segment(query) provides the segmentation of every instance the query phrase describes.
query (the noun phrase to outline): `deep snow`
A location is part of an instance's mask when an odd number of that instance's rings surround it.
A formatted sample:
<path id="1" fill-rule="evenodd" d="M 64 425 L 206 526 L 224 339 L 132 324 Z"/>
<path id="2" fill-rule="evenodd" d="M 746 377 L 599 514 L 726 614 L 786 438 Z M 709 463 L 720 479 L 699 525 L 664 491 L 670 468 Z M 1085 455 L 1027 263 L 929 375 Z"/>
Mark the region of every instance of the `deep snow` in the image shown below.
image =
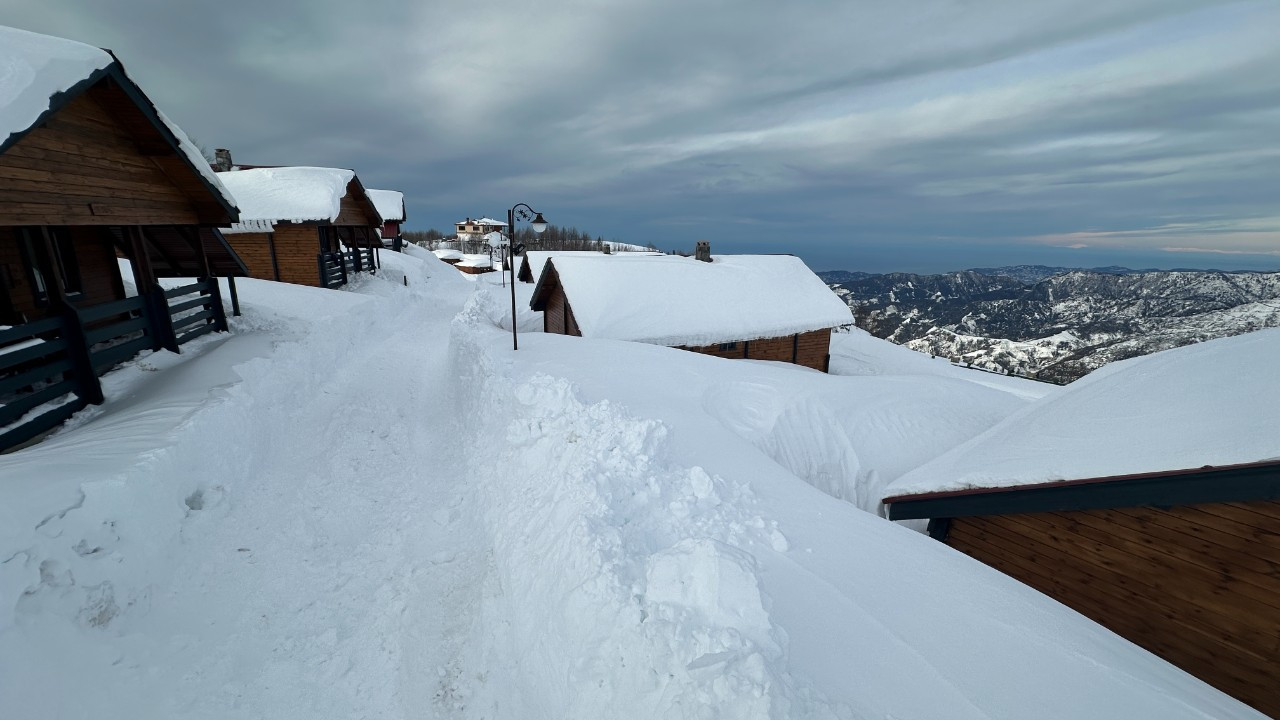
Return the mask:
<path id="1" fill-rule="evenodd" d="M 1276 359 L 1280 354 L 1280 329 L 1266 329 L 1113 363 L 1071 384 L 1043 402 L 1025 408 L 977 438 L 895 481 L 887 493 L 896 495 L 977 487 L 993 487 L 1225 465 L 1280 459 L 1280 425 L 1276 421 L 1280 400 L 1280 385 L 1276 381 Z"/>
<path id="2" fill-rule="evenodd" d="M 510 350 L 507 290 L 488 277 L 470 280 L 426 253 L 382 253 L 384 268 L 343 293 L 249 280 L 239 282 L 246 313 L 229 335 L 207 337 L 178 356 L 151 353 L 106 376 L 109 400 L 43 443 L 0 458 L 0 692 L 6 717 L 408 718 L 793 717 L 892 718 L 1257 718 L 1261 716 L 1045 597 L 937 543 L 819 490 L 796 472 L 828 462 L 816 449 L 843 449 L 842 459 L 889 473 L 940 448 L 908 445 L 896 460 L 894 445 L 958 418 L 971 430 L 1027 403 L 1026 389 L 995 387 L 915 366 L 900 376 L 865 339 L 852 339 L 861 376 L 839 377 L 771 363 L 726 361 L 654 346 L 524 333 L 518 353 Z M 909 400 L 894 419 L 892 396 Z"/>

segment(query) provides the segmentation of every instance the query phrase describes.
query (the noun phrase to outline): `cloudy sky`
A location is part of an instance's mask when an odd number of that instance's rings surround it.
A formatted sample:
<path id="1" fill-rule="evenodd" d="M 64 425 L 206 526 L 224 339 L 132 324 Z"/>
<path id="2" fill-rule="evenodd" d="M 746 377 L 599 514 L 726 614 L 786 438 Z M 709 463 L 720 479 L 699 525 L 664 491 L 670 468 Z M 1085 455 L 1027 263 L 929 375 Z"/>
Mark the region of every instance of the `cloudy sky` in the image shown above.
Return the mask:
<path id="1" fill-rule="evenodd" d="M 795 252 L 816 269 L 938 271 L 995 264 L 1280 269 L 1280 2 L 1176 0 L 842 0 L 443 1 L 223 0 L 0 0 L 0 22 L 113 49 L 157 104 L 205 147 L 228 147 L 241 163 L 352 166 L 368 186 L 404 190 L 412 229 L 445 228 L 466 216 L 499 215 L 515 202 L 527 202 L 555 222 L 621 240 L 689 250 L 697 239 L 711 240 L 714 252 Z"/>

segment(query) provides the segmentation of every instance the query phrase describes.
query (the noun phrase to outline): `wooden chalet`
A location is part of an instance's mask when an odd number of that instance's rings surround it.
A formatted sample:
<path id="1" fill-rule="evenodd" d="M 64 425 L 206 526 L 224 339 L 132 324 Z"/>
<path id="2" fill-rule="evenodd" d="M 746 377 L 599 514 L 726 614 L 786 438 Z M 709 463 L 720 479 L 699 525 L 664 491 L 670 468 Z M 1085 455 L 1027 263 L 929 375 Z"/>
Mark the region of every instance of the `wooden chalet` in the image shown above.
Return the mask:
<path id="1" fill-rule="evenodd" d="M 883 498 L 890 519 L 929 519 L 929 532 L 943 542 L 1045 593 L 1236 698 L 1280 718 L 1280 454 L 1280 437 L 1275 420 L 1280 398 L 1274 360 L 1280 352 L 1280 329 L 1265 329 L 1130 359 L 1094 373 L 1021 409 L 981 435 L 896 478 Z"/>
<path id="2" fill-rule="evenodd" d="M 240 209 L 240 222 L 222 229 L 223 234 L 245 263 L 252 277 L 296 284 L 334 288 L 344 285 L 353 273 L 377 271 L 381 242 L 377 230 L 384 222 L 354 171 L 344 169 L 307 167 L 256 167 L 217 173 L 218 177 L 230 191 Z"/>
<path id="3" fill-rule="evenodd" d="M 726 358 L 781 361 L 827 372 L 831 329 L 852 322 L 851 311 L 796 257 L 785 255 L 710 256 L 709 248 L 702 259 L 626 252 L 609 256 L 555 256 L 548 260 L 534 289 L 530 307 L 543 313 L 544 331 L 550 333 L 651 343 Z"/>
<path id="4" fill-rule="evenodd" d="M 383 247 L 393 248 L 398 251 L 403 243 L 403 237 L 400 227 L 407 219 L 403 193 L 390 190 L 368 189 L 367 193 L 382 219 L 381 236 Z"/>
<path id="5" fill-rule="evenodd" d="M 937 539 L 1045 593 L 1139 645 L 1266 714 L 1280 718 L 1280 461 L 1272 461 L 1017 486 L 901 495 L 884 499 L 890 520 L 929 518 L 929 534 Z"/>
<path id="6" fill-rule="evenodd" d="M 22 443 L 50 429 L 86 405 L 104 401 L 98 376 L 144 349 L 178 351 L 181 344 L 204 333 L 227 328 L 216 276 L 245 275 L 245 267 L 215 228 L 237 221 L 237 209 L 189 139 L 159 112 L 110 51 L 10 28 L 0 28 L 0 66 L 18 70 L 0 76 L 0 193 L 0 450 Z M 130 260 L 135 295 L 127 293 L 116 256 Z M 166 290 L 156 282 L 160 277 L 191 277 L 194 283 Z"/>

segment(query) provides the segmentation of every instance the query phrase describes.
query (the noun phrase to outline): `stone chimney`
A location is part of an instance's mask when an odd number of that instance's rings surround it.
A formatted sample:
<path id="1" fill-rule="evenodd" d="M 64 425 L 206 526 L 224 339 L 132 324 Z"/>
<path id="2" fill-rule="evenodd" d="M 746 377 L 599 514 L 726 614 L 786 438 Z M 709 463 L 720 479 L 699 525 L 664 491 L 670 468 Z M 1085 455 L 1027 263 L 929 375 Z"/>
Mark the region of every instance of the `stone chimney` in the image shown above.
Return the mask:
<path id="1" fill-rule="evenodd" d="M 712 261 L 709 241 L 697 241 L 695 249 L 695 259 L 705 262 L 710 262 Z"/>
<path id="2" fill-rule="evenodd" d="M 226 172 L 231 170 L 232 166 L 232 161 L 229 149 L 219 148 L 215 150 L 215 167 L 218 172 Z"/>

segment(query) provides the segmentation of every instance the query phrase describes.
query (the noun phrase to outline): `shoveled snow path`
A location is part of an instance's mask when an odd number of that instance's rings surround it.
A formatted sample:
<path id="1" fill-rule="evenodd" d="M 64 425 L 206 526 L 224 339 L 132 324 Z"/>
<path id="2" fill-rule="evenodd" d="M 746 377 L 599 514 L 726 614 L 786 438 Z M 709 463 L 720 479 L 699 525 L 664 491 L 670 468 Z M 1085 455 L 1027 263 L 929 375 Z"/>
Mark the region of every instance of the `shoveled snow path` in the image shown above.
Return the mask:
<path id="1" fill-rule="evenodd" d="M 397 717 L 427 710 L 442 681 L 437 670 L 447 665 L 449 645 L 436 629 L 467 605 L 448 602 L 444 593 L 466 578 L 453 567 L 468 549 L 456 539 L 469 534 L 459 530 L 475 513 L 461 511 L 466 499 L 459 484 L 450 482 L 456 467 L 441 418 L 444 403 L 442 330 L 426 320 L 378 343 L 357 347 L 312 396 L 297 396 L 296 424 L 280 430 L 255 464 L 260 477 L 237 480 L 238 490 L 223 507 L 206 492 L 182 538 L 195 552 L 176 568 L 173 591 L 155 603 L 176 623 L 194 623 L 202 639 L 191 675 L 218 683 L 197 682 L 173 710 L 183 715 L 289 717 Z M 218 608 L 212 617 L 186 618 L 190 606 Z"/>
<path id="2" fill-rule="evenodd" d="M 288 289 L 316 310 L 313 329 L 259 312 L 185 362 L 147 379 L 195 388 L 195 392 L 161 394 L 54 440 L 81 442 L 67 469 L 44 473 L 51 493 L 65 495 L 56 478 L 67 476 L 81 499 L 42 522 L 33 536 L 15 532 L 21 550 L 4 566 L 15 578 L 31 577 L 10 624 L 0 621 L 0 635 L 16 642 L 0 658 L 0 692 L 16 717 L 247 718 L 436 718 L 472 710 L 471 688 L 482 684 L 460 668 L 476 666 L 467 655 L 489 555 L 464 474 L 459 468 L 447 363 L 448 322 L 471 291 L 433 293 L 431 283 L 415 277 L 425 291 L 405 291 L 375 278 L 356 293 L 330 297 L 323 291 Z M 100 469 L 73 459 L 123 442 L 143 447 L 136 456 L 106 449 Z M 246 283 L 245 294 L 280 292 L 267 283 Z M 228 384 L 209 390 L 200 380 L 220 373 Z"/>
<path id="3" fill-rule="evenodd" d="M 483 571 L 472 501 L 454 456 L 445 368 L 448 313 L 402 313 L 398 333 L 356 347 L 292 413 L 299 423 L 284 430 L 255 464 L 262 476 L 236 494 L 234 504 L 191 529 L 200 536 L 183 538 L 205 550 L 175 574 L 186 579 L 164 604 L 179 613 L 187 598 L 227 610 L 207 623 L 216 644 L 200 649 L 204 660 L 195 672 L 225 679 L 215 694 L 181 710 L 216 717 L 242 713 L 265 717 L 395 717 L 434 716 L 462 709 L 467 699 L 457 674 Z M 271 658 L 265 667 L 237 667 L 237 658 Z"/>

